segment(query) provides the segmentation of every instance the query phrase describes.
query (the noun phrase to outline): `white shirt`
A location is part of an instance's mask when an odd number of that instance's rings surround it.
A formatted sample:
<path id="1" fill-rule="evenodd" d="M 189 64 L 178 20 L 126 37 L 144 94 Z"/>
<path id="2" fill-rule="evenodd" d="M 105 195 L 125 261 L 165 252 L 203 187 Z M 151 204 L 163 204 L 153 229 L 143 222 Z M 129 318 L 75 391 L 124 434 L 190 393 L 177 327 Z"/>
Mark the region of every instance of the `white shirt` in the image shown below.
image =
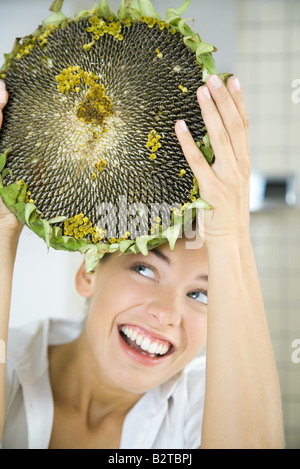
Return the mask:
<path id="1" fill-rule="evenodd" d="M 54 405 L 49 375 L 48 346 L 70 342 L 80 335 L 83 325 L 83 321 L 48 319 L 17 329 L 11 329 L 9 333 L 6 381 L 6 412 L 2 449 L 48 449 L 53 425 Z M 165 383 L 145 394 L 128 413 L 123 424 L 120 449 L 195 449 L 200 447 L 205 388 L 205 357 L 199 357 L 194 360 L 181 372 Z"/>

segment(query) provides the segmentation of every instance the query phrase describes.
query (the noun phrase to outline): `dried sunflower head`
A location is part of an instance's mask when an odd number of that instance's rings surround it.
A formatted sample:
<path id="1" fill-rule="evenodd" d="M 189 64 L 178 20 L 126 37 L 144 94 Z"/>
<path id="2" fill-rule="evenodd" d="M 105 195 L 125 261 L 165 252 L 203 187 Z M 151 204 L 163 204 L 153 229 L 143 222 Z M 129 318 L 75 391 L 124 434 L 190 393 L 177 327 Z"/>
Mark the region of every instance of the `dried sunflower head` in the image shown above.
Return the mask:
<path id="1" fill-rule="evenodd" d="M 207 207 L 201 200 L 193 175 L 183 155 L 174 131 L 176 120 L 185 119 L 193 135 L 210 163 L 214 158 L 196 98 L 196 90 L 215 69 L 212 56 L 213 46 L 205 43 L 186 24 L 180 17 L 189 5 L 189 0 L 179 9 L 167 9 L 165 21 L 161 19 L 148 0 L 123 0 L 117 16 L 111 12 L 105 0 L 91 10 L 81 11 L 73 18 L 67 18 L 60 12 L 63 0 L 56 0 L 51 8 L 54 13 L 31 35 L 17 41 L 11 54 L 7 54 L 0 76 L 5 82 L 10 98 L 4 113 L 4 123 L 0 135 L 0 193 L 9 208 L 50 246 L 54 248 L 86 253 L 87 270 L 91 271 L 106 252 L 147 253 L 148 249 L 168 240 L 172 249 L 179 235 L 184 211 L 193 210 L 199 203 Z"/>

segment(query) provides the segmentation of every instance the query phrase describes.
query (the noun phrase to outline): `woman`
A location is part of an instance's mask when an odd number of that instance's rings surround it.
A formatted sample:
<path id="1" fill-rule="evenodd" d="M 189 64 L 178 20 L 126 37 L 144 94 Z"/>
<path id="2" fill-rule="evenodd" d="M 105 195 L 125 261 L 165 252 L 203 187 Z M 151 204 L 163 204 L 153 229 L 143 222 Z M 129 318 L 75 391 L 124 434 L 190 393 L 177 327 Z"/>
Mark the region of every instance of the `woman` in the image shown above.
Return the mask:
<path id="1" fill-rule="evenodd" d="M 0 365 L 1 429 L 4 425 L 3 446 L 68 448 L 283 448 L 284 442 L 279 385 L 249 233 L 249 194 L 250 164 L 247 114 L 242 89 L 236 76 L 230 79 L 226 88 L 217 76 L 213 74 L 198 91 L 198 99 L 216 158 L 215 164 L 210 167 L 194 142 L 184 121 L 177 122 L 175 130 L 185 156 L 198 182 L 202 198 L 212 205 L 213 210 L 204 212 L 204 247 L 196 249 L 187 249 L 183 237 L 171 253 L 167 245 L 162 245 L 147 256 L 114 254 L 100 262 L 95 274 L 87 275 L 82 265 L 76 276 L 76 286 L 79 293 L 90 300 L 85 323 L 76 326 L 62 322 L 12 334 L 12 355 L 16 359 Z M 21 227 L 12 214 L 1 203 L 0 214 L 0 277 L 1 283 L 0 322 L 0 339 L 7 344 L 10 297 L 14 261 Z M 9 97 L 1 83 L 1 110 Z M 199 353 L 206 343 L 206 366 Z M 4 410 L 5 371 L 6 376 L 6 418 Z"/>

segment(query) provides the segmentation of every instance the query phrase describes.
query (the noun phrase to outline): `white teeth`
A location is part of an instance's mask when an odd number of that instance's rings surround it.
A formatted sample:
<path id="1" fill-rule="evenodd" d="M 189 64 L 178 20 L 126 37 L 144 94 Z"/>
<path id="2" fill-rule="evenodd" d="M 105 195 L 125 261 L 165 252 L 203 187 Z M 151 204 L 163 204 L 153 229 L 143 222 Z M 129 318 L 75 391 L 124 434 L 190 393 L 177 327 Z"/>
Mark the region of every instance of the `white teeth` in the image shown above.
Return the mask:
<path id="1" fill-rule="evenodd" d="M 137 329 L 132 328 L 128 326 L 122 326 L 121 330 L 125 335 L 133 341 L 135 341 L 137 345 L 141 347 L 141 349 L 148 352 L 154 356 L 154 354 L 159 355 L 164 355 L 169 351 L 170 345 L 160 343 L 156 342 L 151 342 L 150 337 L 144 337 L 138 333 Z"/>
<path id="2" fill-rule="evenodd" d="M 154 354 L 154 353 L 158 353 L 157 350 L 159 346 L 157 346 L 157 345 L 155 342 L 151 344 L 148 350 L 150 354 L 151 353 Z"/>
<path id="3" fill-rule="evenodd" d="M 147 336 L 146 338 L 144 338 L 140 346 L 141 346 L 142 349 L 146 351 L 149 351 L 150 345 L 150 340 Z"/>
<path id="4" fill-rule="evenodd" d="M 138 335 L 135 341 L 136 341 L 137 345 L 138 345 L 140 346 L 143 340 L 143 336 L 142 335 Z M 131 338 L 129 335 L 127 336 L 130 338 Z"/>

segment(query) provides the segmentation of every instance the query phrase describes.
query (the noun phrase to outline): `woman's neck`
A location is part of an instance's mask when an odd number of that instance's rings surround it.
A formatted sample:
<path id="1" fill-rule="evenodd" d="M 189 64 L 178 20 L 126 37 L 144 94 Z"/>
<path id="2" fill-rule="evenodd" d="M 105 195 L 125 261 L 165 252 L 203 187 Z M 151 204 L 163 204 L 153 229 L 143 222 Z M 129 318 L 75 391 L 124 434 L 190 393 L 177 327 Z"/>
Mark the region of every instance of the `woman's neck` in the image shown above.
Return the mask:
<path id="1" fill-rule="evenodd" d="M 92 353 L 86 337 L 85 330 L 83 330 L 82 334 L 73 342 L 57 346 L 53 346 L 49 348 L 49 356 L 50 378 L 55 405 L 73 410 L 85 417 L 84 419 L 89 427 L 94 427 L 109 415 L 124 416 L 124 418 L 129 411 L 142 396 L 142 394 L 134 394 L 117 387 L 106 379 Z"/>

